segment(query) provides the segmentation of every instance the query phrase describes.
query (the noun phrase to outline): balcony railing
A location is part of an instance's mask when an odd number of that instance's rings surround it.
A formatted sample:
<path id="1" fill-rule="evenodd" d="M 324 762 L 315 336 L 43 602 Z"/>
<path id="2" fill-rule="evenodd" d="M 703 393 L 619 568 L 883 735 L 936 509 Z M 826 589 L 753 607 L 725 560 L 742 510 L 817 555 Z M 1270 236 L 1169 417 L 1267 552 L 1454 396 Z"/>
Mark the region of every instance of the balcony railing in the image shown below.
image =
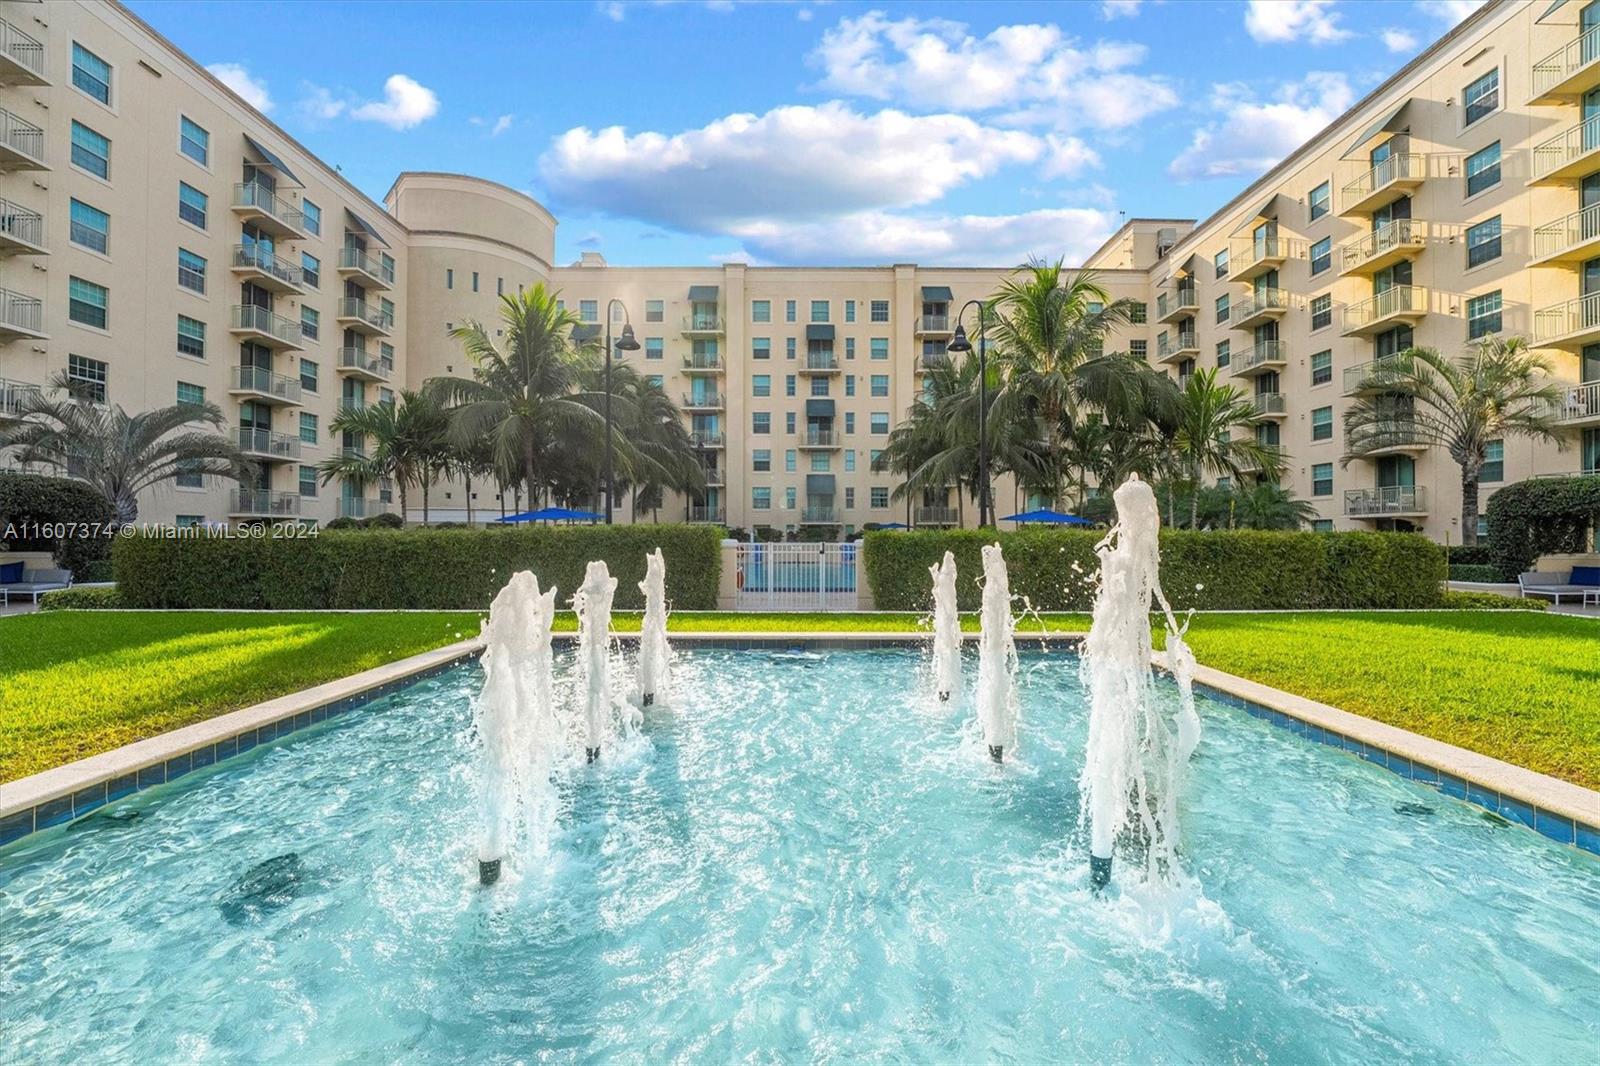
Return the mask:
<path id="1" fill-rule="evenodd" d="M 1165 292 L 1157 294 L 1157 316 L 1158 320 L 1187 311 L 1198 310 L 1197 289 L 1191 285 L 1177 287 L 1171 294 Z"/>
<path id="2" fill-rule="evenodd" d="M 1590 244 L 1600 239 L 1600 203 L 1572 213 L 1552 222 L 1536 227 L 1533 233 L 1533 259 L 1541 259 Z"/>
<path id="3" fill-rule="evenodd" d="M 344 319 L 353 319 L 379 330 L 387 331 L 393 328 L 393 316 L 379 307 L 375 307 L 358 297 L 341 297 L 337 309 L 337 317 Z"/>
<path id="4" fill-rule="evenodd" d="M 800 520 L 802 524 L 838 524 L 840 520 L 840 512 L 836 507 L 829 505 L 808 505 L 802 509 Z"/>
<path id="5" fill-rule="evenodd" d="M 1273 392 L 1271 393 L 1255 393 L 1252 398 L 1256 414 L 1261 417 L 1268 417 L 1286 414 L 1286 399 L 1284 394 Z"/>
<path id="6" fill-rule="evenodd" d="M 387 511 L 388 505 L 378 498 L 367 498 L 348 496 L 340 496 L 338 502 L 338 518 L 365 519 Z"/>
<path id="7" fill-rule="evenodd" d="M 836 356 L 833 352 L 808 352 L 806 358 L 804 369 L 810 371 L 833 371 L 839 369 L 839 363 Z"/>
<path id="8" fill-rule="evenodd" d="M 1359 238 L 1351 240 L 1341 245 L 1341 270 L 1350 271 L 1391 252 L 1402 250 L 1420 250 L 1424 244 L 1426 224 L 1421 221 L 1407 218 L 1394 220 Z"/>
<path id="9" fill-rule="evenodd" d="M 232 368 L 231 391 L 252 393 L 290 403 L 299 403 L 301 398 L 301 383 L 298 377 L 291 377 L 274 373 L 264 367 L 237 365 Z"/>
<path id="10" fill-rule="evenodd" d="M 1381 392 L 1392 388 L 1408 376 L 1415 365 L 1411 359 L 1395 355 L 1381 358 L 1348 368 L 1343 373 L 1343 392 L 1348 396 L 1363 392 Z"/>
<path id="11" fill-rule="evenodd" d="M 1408 416 L 1387 419 L 1354 429 L 1347 429 L 1345 434 L 1346 450 L 1352 453 L 1367 454 L 1400 449 L 1413 449 L 1426 447 L 1426 442 L 1418 433 L 1414 419 Z"/>
<path id="12" fill-rule="evenodd" d="M 689 370 L 708 371 L 719 371 L 724 367 L 719 353 L 693 353 L 684 356 L 684 367 Z"/>
<path id="13" fill-rule="evenodd" d="M 831 448 L 840 446 L 841 440 L 838 431 L 823 429 L 811 429 L 806 431 L 801 435 L 800 446 L 814 448 Z"/>
<path id="14" fill-rule="evenodd" d="M 725 477 L 725 473 L 719 469 L 712 469 L 702 468 L 701 472 L 704 483 L 707 487 L 721 487 L 726 484 Z"/>
<path id="15" fill-rule="evenodd" d="M 1289 351 L 1287 342 L 1277 340 L 1270 340 L 1260 342 L 1251 347 L 1232 354 L 1229 365 L 1232 376 L 1244 375 L 1265 366 L 1284 364 L 1288 359 Z"/>
<path id="16" fill-rule="evenodd" d="M 686 408 L 707 409 L 721 409 L 725 403 L 725 397 L 719 393 L 688 393 L 683 395 L 682 407 Z"/>
<path id="17" fill-rule="evenodd" d="M 395 279 L 393 267 L 377 257 L 371 256 L 361 249 L 350 247 L 341 248 L 339 265 L 341 270 L 352 270 L 359 271 L 388 285 L 392 285 Z"/>
<path id="18" fill-rule="evenodd" d="M 23 164 L 22 168 L 27 169 L 26 163 L 30 162 L 42 167 L 44 163 L 44 145 L 45 137 L 43 129 L 24 120 L 7 110 L 0 108 L 0 145 L 23 158 L 10 161 L 15 164 Z"/>
<path id="19" fill-rule="evenodd" d="M 42 302 L 40 299 L 19 294 L 7 289 L 0 289 L 0 331 L 18 332 L 42 336 L 43 324 Z"/>
<path id="20" fill-rule="evenodd" d="M 1166 359 L 1180 352 L 1198 350 L 1197 335 L 1191 331 L 1182 331 L 1170 336 L 1164 333 L 1157 337 L 1158 359 Z"/>
<path id="21" fill-rule="evenodd" d="M 1427 290 L 1421 286 L 1399 285 L 1394 286 L 1363 301 L 1347 306 L 1343 314 L 1343 329 L 1346 333 L 1363 330 L 1396 316 L 1418 316 L 1427 312 Z"/>
<path id="22" fill-rule="evenodd" d="M 0 20 L 0 52 L 12 63 L 32 76 L 30 80 L 42 84 L 46 82 L 45 51 L 43 44 L 8 21 Z"/>
<path id="23" fill-rule="evenodd" d="M 4 199 L 0 199 L 0 238 L 8 239 L 12 242 L 35 247 L 42 247 L 44 240 L 44 220 L 42 214 L 29 210 Z"/>
<path id="24" fill-rule="evenodd" d="M 953 328 L 950 315 L 923 315 L 918 318 L 917 333 L 938 333 L 951 332 Z"/>
<path id="25" fill-rule="evenodd" d="M 393 370 L 392 362 L 385 359 L 382 355 L 370 353 L 360 348 L 347 346 L 340 349 L 339 354 L 338 368 L 386 381 L 391 378 Z"/>
<path id="26" fill-rule="evenodd" d="M 1278 265 L 1291 258 L 1302 258 L 1306 252 L 1304 242 L 1281 237 L 1239 238 L 1231 242 L 1229 253 L 1229 275 L 1237 280 L 1245 281 Z"/>
<path id="27" fill-rule="evenodd" d="M 1576 38 L 1534 64 L 1532 68 L 1532 88 L 1535 99 L 1557 88 L 1600 61 L 1600 27 L 1594 27 L 1584 32 Z"/>
<path id="28" fill-rule="evenodd" d="M 1382 517 L 1390 515 L 1414 515 L 1426 513 L 1426 489 L 1422 486 L 1387 486 L 1374 488 L 1346 490 L 1344 496 L 1344 515 L 1352 517 Z"/>
<path id="29" fill-rule="evenodd" d="M 1264 288 L 1253 291 L 1242 298 L 1233 308 L 1232 314 L 1236 325 L 1250 318 L 1273 312 L 1286 311 L 1288 307 L 1288 291 L 1281 288 Z"/>
<path id="30" fill-rule="evenodd" d="M 272 190 L 257 182 L 247 182 L 234 185 L 232 206 L 236 209 L 250 210 L 266 215 L 281 225 L 298 233 L 304 233 L 304 213 L 276 195 Z"/>
<path id="31" fill-rule="evenodd" d="M 1341 203 L 1344 210 L 1355 210 L 1386 188 L 1401 182 L 1420 182 L 1426 175 L 1426 157 L 1418 153 L 1398 153 L 1390 156 L 1344 186 L 1341 193 Z"/>
<path id="32" fill-rule="evenodd" d="M 232 306 L 231 329 L 265 335 L 286 345 L 300 347 L 303 341 L 301 323 L 276 314 L 264 307 L 246 304 Z"/>
<path id="33" fill-rule="evenodd" d="M 720 448 L 725 446 L 726 439 L 724 434 L 720 432 L 709 432 L 705 433 L 690 433 L 690 445 L 694 448 Z"/>
<path id="34" fill-rule="evenodd" d="M 724 524 L 726 520 L 726 510 L 720 506 L 698 505 L 689 505 L 687 520 L 692 523 L 709 523 Z"/>
<path id="35" fill-rule="evenodd" d="M 230 514 L 257 517 L 291 517 L 300 515 L 300 497 L 297 493 L 259 489 L 238 488 L 231 491 L 230 498 Z"/>
<path id="36" fill-rule="evenodd" d="M 1535 146 L 1532 151 L 1532 173 L 1534 181 L 1562 176 L 1571 168 L 1576 166 L 1600 146 L 1600 115 L 1594 115 Z"/>
<path id="37" fill-rule="evenodd" d="M 915 511 L 915 521 L 916 525 L 947 526 L 956 525 L 960 522 L 957 509 L 946 506 L 919 506 Z"/>
<path id="38" fill-rule="evenodd" d="M 0 415 L 16 416 L 24 407 L 29 405 L 42 393 L 37 385 L 0 378 Z"/>
<path id="39" fill-rule="evenodd" d="M 285 286 L 296 289 L 304 288 L 303 269 L 276 255 L 262 245 L 238 245 L 233 248 L 232 265 L 235 269 L 250 270 L 263 274 Z"/>
<path id="40" fill-rule="evenodd" d="M 1600 330 L 1600 292 L 1579 297 L 1536 310 L 1534 314 L 1534 340 L 1536 344 L 1552 342 L 1571 336 L 1589 334 Z"/>
<path id="41" fill-rule="evenodd" d="M 263 456 L 283 460 L 299 459 L 301 453 L 301 442 L 299 437 L 275 432 L 266 429 L 247 427 L 238 427 L 236 433 L 237 444 L 240 451 L 250 455 Z"/>
<path id="42" fill-rule="evenodd" d="M 682 333 L 710 333 L 719 334 L 725 332 L 725 320 L 720 316 L 712 314 L 691 314 L 683 319 Z"/>
<path id="43" fill-rule="evenodd" d="M 1589 382 L 1564 388 L 1559 399 L 1554 413 L 1557 420 L 1565 424 L 1588 423 L 1600 421 L 1600 382 Z"/>

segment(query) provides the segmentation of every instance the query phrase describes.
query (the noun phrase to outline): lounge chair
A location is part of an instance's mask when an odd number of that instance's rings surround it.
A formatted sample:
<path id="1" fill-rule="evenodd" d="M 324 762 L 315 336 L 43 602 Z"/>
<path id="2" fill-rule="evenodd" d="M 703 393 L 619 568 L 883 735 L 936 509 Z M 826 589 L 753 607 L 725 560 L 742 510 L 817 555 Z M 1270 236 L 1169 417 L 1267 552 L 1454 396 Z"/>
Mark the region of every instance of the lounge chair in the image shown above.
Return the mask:
<path id="1" fill-rule="evenodd" d="M 70 587 L 72 583 L 72 574 L 70 570 L 60 569 L 25 570 L 21 580 L 0 585 L 0 606 L 8 605 L 11 598 L 26 596 L 36 604 L 41 593 Z"/>
<path id="2" fill-rule="evenodd" d="M 1592 596 L 1600 592 L 1600 566 L 1577 567 L 1568 572 L 1527 572 L 1519 575 L 1518 582 L 1522 596 L 1546 597 L 1558 604 L 1565 598 L 1583 601 L 1587 595 Z"/>

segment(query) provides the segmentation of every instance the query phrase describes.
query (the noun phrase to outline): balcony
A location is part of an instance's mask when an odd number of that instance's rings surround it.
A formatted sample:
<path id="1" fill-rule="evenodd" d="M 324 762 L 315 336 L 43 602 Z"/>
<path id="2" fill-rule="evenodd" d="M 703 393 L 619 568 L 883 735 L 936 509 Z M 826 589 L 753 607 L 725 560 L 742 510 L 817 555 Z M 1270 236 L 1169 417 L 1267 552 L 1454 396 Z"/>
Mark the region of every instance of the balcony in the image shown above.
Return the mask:
<path id="1" fill-rule="evenodd" d="M 1283 393 L 1254 393 L 1252 400 L 1257 417 L 1261 419 L 1282 421 L 1287 417 L 1286 399 Z"/>
<path id="2" fill-rule="evenodd" d="M 280 519 L 296 517 L 300 514 L 300 497 L 298 493 L 260 489 L 238 488 L 230 493 L 230 517 Z"/>
<path id="3" fill-rule="evenodd" d="M 1229 279 L 1237 281 L 1249 281 L 1259 276 L 1280 268 L 1291 258 L 1305 258 L 1305 242 L 1274 237 L 1260 240 L 1250 239 L 1234 241 L 1230 250 Z"/>
<path id="4" fill-rule="evenodd" d="M 945 315 L 922 315 L 916 320 L 915 333 L 920 336 L 940 336 L 952 334 L 955 326 L 954 320 L 947 314 Z"/>
<path id="5" fill-rule="evenodd" d="M 1567 264 L 1576 269 L 1582 262 L 1600 255 L 1600 204 L 1569 214 L 1558 220 L 1538 226 L 1533 230 L 1531 266 Z"/>
<path id="6" fill-rule="evenodd" d="M 394 271 L 392 265 L 385 264 L 382 259 L 369 255 L 361 249 L 350 247 L 341 248 L 337 269 L 341 275 L 353 276 L 365 282 L 368 288 L 387 290 L 393 287 L 395 280 Z"/>
<path id="7" fill-rule="evenodd" d="M 283 462 L 298 460 L 301 455 L 301 442 L 298 437 L 258 428 L 238 427 L 236 431 L 236 440 L 239 450 L 248 456 L 268 461 Z"/>
<path id="8" fill-rule="evenodd" d="M 1535 346 L 1580 351 L 1586 345 L 1600 340 L 1600 293 L 1579 297 L 1536 310 L 1534 314 L 1534 342 Z"/>
<path id="9" fill-rule="evenodd" d="M 42 300 L 30 297 L 5 289 L 0 289 L 0 344 L 21 338 L 47 339 L 43 329 Z"/>
<path id="10" fill-rule="evenodd" d="M 277 255 L 261 245 L 239 245 L 232 248 L 231 271 L 242 281 L 248 281 L 262 288 L 278 293 L 300 295 L 306 291 L 302 269 Z"/>
<path id="11" fill-rule="evenodd" d="M 1570 427 L 1600 426 L 1600 381 L 1565 387 L 1554 414 L 1560 424 Z"/>
<path id="12" fill-rule="evenodd" d="M 725 447 L 726 439 L 724 434 L 720 432 L 692 433 L 690 435 L 690 447 L 698 449 L 720 449 Z"/>
<path id="13" fill-rule="evenodd" d="M 1388 419 L 1353 430 L 1347 429 L 1345 435 L 1345 451 L 1352 454 L 1359 452 L 1362 458 L 1372 459 L 1393 454 L 1420 453 L 1427 450 L 1430 445 L 1419 434 L 1411 416 Z"/>
<path id="14" fill-rule="evenodd" d="M 253 222 L 260 230 L 285 238 L 299 240 L 308 236 L 305 226 L 303 212 L 279 197 L 271 190 L 256 182 L 235 184 L 231 207 L 241 222 Z"/>
<path id="15" fill-rule="evenodd" d="M 724 472 L 719 469 L 702 468 L 701 472 L 705 487 L 711 488 L 719 488 L 725 486 L 726 482 Z"/>
<path id="16" fill-rule="evenodd" d="M 1388 391 L 1410 375 L 1414 365 L 1411 359 L 1393 355 L 1348 368 L 1342 373 L 1343 396 L 1352 397 Z"/>
<path id="17" fill-rule="evenodd" d="M 681 406 L 685 411 L 712 411 L 724 409 L 725 403 L 725 397 L 719 393 L 706 392 L 702 393 L 688 393 L 683 395 Z"/>
<path id="18" fill-rule="evenodd" d="M 339 352 L 337 370 L 357 379 L 378 382 L 388 382 L 394 373 L 392 363 L 379 356 L 356 347 L 342 347 Z"/>
<path id="19" fill-rule="evenodd" d="M 958 526 L 960 521 L 957 509 L 947 506 L 920 506 L 915 509 L 915 526 Z"/>
<path id="20" fill-rule="evenodd" d="M 1532 95 L 1530 104 L 1548 104 L 1579 97 L 1600 84 L 1600 26 L 1584 32 L 1555 51 L 1534 63 L 1531 70 Z"/>
<path id="21" fill-rule="evenodd" d="M 0 19 L 0 85 L 48 85 L 45 62 L 45 49 L 43 44 L 8 21 Z"/>
<path id="22" fill-rule="evenodd" d="M 39 127 L 27 122 L 4 108 L 0 108 L 0 172 L 22 170 L 50 170 L 44 159 L 44 131 Z"/>
<path id="23" fill-rule="evenodd" d="M 1367 215 L 1420 187 L 1426 177 L 1427 157 L 1417 153 L 1403 153 L 1392 155 L 1344 186 L 1341 191 L 1341 215 Z"/>
<path id="24" fill-rule="evenodd" d="M 359 520 L 373 517 L 388 512 L 390 506 L 380 499 L 348 496 L 340 496 L 338 500 L 337 513 L 339 517 Z"/>
<path id="25" fill-rule="evenodd" d="M 802 450 L 832 450 L 842 447 L 841 435 L 836 431 L 827 429 L 808 429 L 799 436 L 798 447 Z"/>
<path id="26" fill-rule="evenodd" d="M 1398 262 L 1411 259 L 1421 254 L 1425 245 L 1427 223 L 1412 219 L 1397 219 L 1372 231 L 1366 235 L 1346 242 L 1340 246 L 1341 275 L 1369 276 Z"/>
<path id="27" fill-rule="evenodd" d="M 839 372 L 841 368 L 835 354 L 831 352 L 808 352 L 805 361 L 799 368 L 799 373 L 811 375 L 831 375 Z"/>
<path id="28" fill-rule="evenodd" d="M 1366 489 L 1346 490 L 1344 496 L 1344 513 L 1346 517 L 1363 518 L 1418 517 L 1427 515 L 1425 486 L 1388 486 Z"/>
<path id="29" fill-rule="evenodd" d="M 273 405 L 298 405 L 301 401 L 301 384 L 299 378 L 274 373 L 263 367 L 237 365 L 232 368 L 229 393 Z"/>
<path id="30" fill-rule="evenodd" d="M 808 505 L 801 510 L 800 525 L 840 525 L 840 511 L 832 505 Z"/>
<path id="31" fill-rule="evenodd" d="M 1272 320 L 1283 319 L 1289 308 L 1289 291 L 1279 288 L 1265 288 L 1251 292 L 1233 305 L 1231 327 L 1237 330 L 1248 330 Z"/>
<path id="32" fill-rule="evenodd" d="M 721 373 L 724 369 L 724 365 L 718 353 L 694 353 L 683 357 L 684 373 L 689 374 L 712 374 Z"/>
<path id="33" fill-rule="evenodd" d="M 252 340 L 274 348 L 289 350 L 299 350 L 305 346 L 301 323 L 276 314 L 264 307 L 246 304 L 232 306 L 229 331 L 244 340 Z"/>
<path id="34" fill-rule="evenodd" d="M 16 416 L 25 407 L 31 404 L 42 392 L 37 385 L 0 378 L 0 416 Z"/>
<path id="35" fill-rule="evenodd" d="M 1269 460 L 1271 465 L 1281 471 L 1287 463 L 1287 454 L 1280 445 L 1264 445 L 1265 457 Z M 1239 469 L 1244 473 L 1262 473 L 1262 464 L 1250 459 L 1244 459 L 1239 464 Z"/>
<path id="36" fill-rule="evenodd" d="M 368 335 L 387 336 L 391 334 L 394 324 L 392 315 L 381 308 L 369 304 L 359 297 L 342 297 L 336 307 L 336 317 L 340 324 Z"/>
<path id="37" fill-rule="evenodd" d="M 1251 347 L 1232 354 L 1229 366 L 1231 377 L 1252 377 L 1263 372 L 1281 369 L 1287 364 L 1289 352 L 1287 343 L 1279 340 L 1270 340 L 1260 342 Z"/>
<path id="38" fill-rule="evenodd" d="M 40 213 L 29 210 L 4 199 L 0 199 L 0 256 L 20 254 L 48 254 L 44 244 L 44 219 Z"/>
<path id="39" fill-rule="evenodd" d="M 1428 290 L 1419 286 L 1394 286 L 1363 301 L 1349 305 L 1343 311 L 1342 334 L 1346 336 L 1376 334 L 1401 324 L 1414 324 L 1428 312 Z"/>
<path id="40" fill-rule="evenodd" d="M 343 396 L 337 402 L 336 409 L 338 413 L 356 413 L 364 410 L 369 406 L 364 397 Z"/>
<path id="41" fill-rule="evenodd" d="M 1157 360 L 1164 363 L 1175 363 L 1187 359 L 1198 358 L 1199 348 L 1196 334 L 1191 331 L 1182 331 L 1172 335 L 1165 333 L 1160 334 L 1157 339 Z"/>
<path id="42" fill-rule="evenodd" d="M 725 333 L 725 321 L 722 317 L 712 314 L 691 314 L 683 319 L 681 331 L 683 335 L 694 337 L 708 337 L 719 336 Z"/>
<path id="43" fill-rule="evenodd" d="M 1196 287 L 1192 284 L 1177 286 L 1172 293 L 1159 293 L 1157 297 L 1156 314 L 1156 321 L 1163 323 L 1194 315 L 1198 312 L 1198 300 Z"/>
<path id="44" fill-rule="evenodd" d="M 1600 148 L 1600 115 L 1590 117 L 1532 148 L 1532 176 L 1527 184 L 1560 183 L 1579 178 L 1597 168 L 1597 152 Z"/>
<path id="45" fill-rule="evenodd" d="M 702 505 L 691 505 L 688 507 L 687 522 L 693 523 L 726 524 L 726 509 L 720 506 Z"/>

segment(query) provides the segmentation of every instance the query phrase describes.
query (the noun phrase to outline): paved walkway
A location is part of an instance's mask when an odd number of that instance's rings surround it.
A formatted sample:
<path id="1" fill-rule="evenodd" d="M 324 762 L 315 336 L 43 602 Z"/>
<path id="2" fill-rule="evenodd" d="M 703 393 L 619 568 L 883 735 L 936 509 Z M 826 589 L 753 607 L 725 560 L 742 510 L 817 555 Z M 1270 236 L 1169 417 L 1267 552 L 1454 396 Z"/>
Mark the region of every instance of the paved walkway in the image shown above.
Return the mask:
<path id="1" fill-rule="evenodd" d="M 24 600 L 17 600 L 0 607 L 0 616 L 27 614 L 37 610 L 37 604 Z"/>

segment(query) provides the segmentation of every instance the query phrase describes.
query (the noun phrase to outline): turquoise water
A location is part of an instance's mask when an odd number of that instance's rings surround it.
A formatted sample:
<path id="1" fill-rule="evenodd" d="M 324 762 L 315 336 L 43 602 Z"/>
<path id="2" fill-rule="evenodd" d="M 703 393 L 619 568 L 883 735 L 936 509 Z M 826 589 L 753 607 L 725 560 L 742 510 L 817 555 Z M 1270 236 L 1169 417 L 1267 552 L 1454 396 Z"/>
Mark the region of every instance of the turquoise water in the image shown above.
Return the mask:
<path id="1" fill-rule="evenodd" d="M 0 857 L 0 1062 L 231 1062 L 1045 1060 L 1153 1062 L 1595 1062 L 1600 1032 L 1600 861 L 1224 706 L 1201 701 L 1205 728 L 1184 810 L 1186 857 L 1197 883 L 1163 898 L 1091 897 L 1073 833 L 1085 720 L 1071 655 L 1024 652 L 1022 750 L 1000 770 L 986 763 L 967 719 L 921 698 L 922 656 L 893 650 L 796 656 L 706 650 L 677 656 L 678 707 L 650 709 L 643 739 L 565 785 L 565 827 L 548 868 L 516 870 L 488 893 L 475 887 L 469 702 L 481 675 L 469 664 L 320 728 L 125 802 Z"/>

